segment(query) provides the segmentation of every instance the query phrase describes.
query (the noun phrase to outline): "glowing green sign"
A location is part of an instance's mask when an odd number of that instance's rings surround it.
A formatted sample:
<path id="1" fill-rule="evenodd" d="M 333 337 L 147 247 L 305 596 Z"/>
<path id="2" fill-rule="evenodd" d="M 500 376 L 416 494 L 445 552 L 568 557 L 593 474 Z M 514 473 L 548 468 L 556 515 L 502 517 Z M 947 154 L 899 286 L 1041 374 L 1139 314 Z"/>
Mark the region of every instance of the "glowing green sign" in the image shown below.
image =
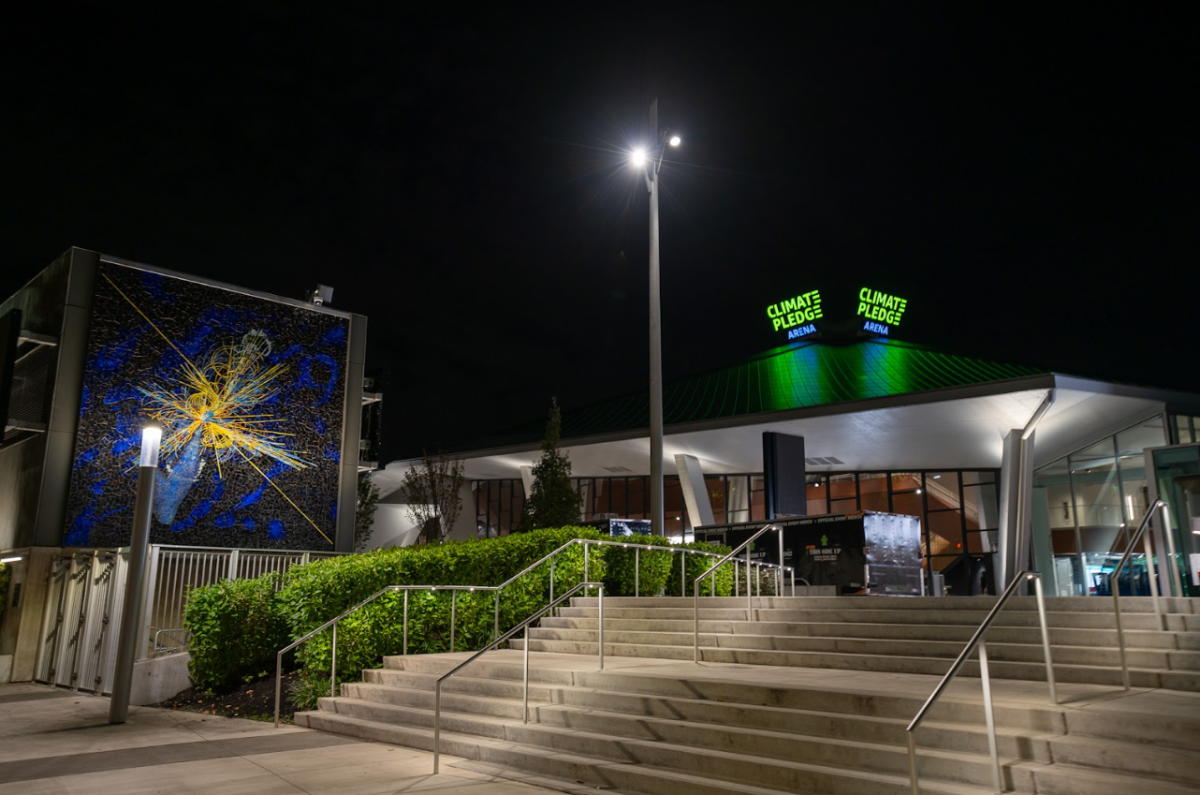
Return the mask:
<path id="1" fill-rule="evenodd" d="M 856 314 L 865 318 L 870 325 L 883 324 L 890 326 L 899 325 L 907 303 L 905 299 L 865 287 L 860 290 L 858 308 Z M 875 324 L 870 323 L 875 320 Z"/>
<path id="2" fill-rule="evenodd" d="M 788 330 L 788 340 L 817 332 L 813 321 L 822 318 L 820 291 L 813 290 L 768 306 L 766 312 L 772 322 L 774 330 Z"/>

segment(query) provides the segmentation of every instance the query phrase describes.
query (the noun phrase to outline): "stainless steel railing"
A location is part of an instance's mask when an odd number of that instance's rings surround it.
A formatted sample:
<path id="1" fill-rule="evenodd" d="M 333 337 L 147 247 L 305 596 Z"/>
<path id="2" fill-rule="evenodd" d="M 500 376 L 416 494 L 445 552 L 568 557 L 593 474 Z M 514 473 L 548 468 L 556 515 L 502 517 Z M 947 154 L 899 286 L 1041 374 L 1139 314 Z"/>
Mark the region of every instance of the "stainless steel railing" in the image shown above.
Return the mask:
<path id="1" fill-rule="evenodd" d="M 1051 704 L 1058 704 L 1050 647 L 1042 583 L 1040 572 L 1023 571 L 1011 582 L 937 686 L 906 729 L 910 768 L 911 795 L 919 795 L 915 731 L 973 651 L 978 648 L 989 749 L 991 757 L 994 789 L 997 794 L 1003 792 L 991 691 L 988 659 L 983 636 L 1007 602 L 1022 585 L 1031 580 L 1036 584 L 1036 594 Z"/>
<path id="2" fill-rule="evenodd" d="M 1170 530 L 1167 517 L 1167 506 L 1163 500 L 1157 499 L 1147 510 L 1136 532 L 1129 541 L 1122 557 L 1109 576 L 1109 584 L 1113 598 L 1115 623 L 1124 689 L 1128 691 L 1131 687 L 1120 608 L 1118 576 L 1129 561 L 1138 541 L 1144 537 L 1149 585 L 1158 626 L 1160 630 L 1166 628 L 1159 598 L 1159 593 L 1155 574 L 1152 535 L 1146 533 L 1155 510 L 1162 510 L 1165 531 L 1169 536 Z M 1131 592 L 1134 579 L 1132 569 L 1130 575 Z"/>
<path id="3" fill-rule="evenodd" d="M 563 601 L 554 597 L 554 573 L 555 559 L 560 553 L 577 545 L 583 545 L 584 563 L 583 581 L 590 582 L 590 546 L 608 546 L 635 549 L 635 592 L 640 590 L 640 553 L 642 549 L 671 554 L 683 553 L 685 558 L 681 566 L 683 582 L 680 593 L 686 584 L 686 555 L 696 555 L 707 557 L 719 557 L 717 553 L 666 546 L 643 545 L 599 539 L 572 539 L 526 567 L 497 586 L 425 585 L 387 586 L 296 640 L 277 652 L 275 712 L 275 726 L 280 726 L 280 710 L 283 655 L 327 629 L 332 629 L 330 697 L 336 696 L 337 625 L 344 618 L 389 592 L 402 591 L 404 595 L 402 625 L 402 654 L 408 654 L 408 625 L 409 591 L 448 591 L 452 593 L 451 607 L 450 650 L 454 649 L 457 595 L 459 591 L 489 591 L 495 593 L 494 622 L 494 638 L 499 638 L 499 595 L 501 590 L 546 563 L 550 565 L 550 590 L 549 601 L 556 606 Z M 775 564 L 755 563 L 758 568 L 771 567 Z"/>
<path id="4" fill-rule="evenodd" d="M 586 581 L 578 584 L 529 617 L 484 648 L 480 650 L 442 675 L 435 681 L 434 692 L 434 753 L 433 774 L 439 773 L 440 749 L 441 686 L 444 681 L 465 667 L 485 653 L 514 637 L 520 631 L 525 629 L 526 635 L 523 645 L 523 724 L 528 722 L 529 667 L 530 642 L 528 636 L 528 629 L 531 624 L 582 589 L 598 588 L 599 597 L 598 606 L 598 645 L 599 671 L 604 669 L 604 650 L 603 583 Z"/>
<path id="5" fill-rule="evenodd" d="M 751 547 L 754 541 L 767 532 L 773 530 L 778 531 L 780 565 L 784 557 L 783 528 L 773 524 L 766 524 L 740 545 L 713 564 L 708 571 L 696 578 L 694 585 L 694 662 L 700 662 L 699 632 L 700 612 L 699 603 L 701 584 L 705 578 L 712 578 L 712 591 L 715 595 L 715 573 L 719 568 L 744 549 L 746 554 L 747 578 L 747 620 L 752 620 L 750 613 L 752 609 L 752 584 L 749 574 L 752 566 Z M 795 582 L 794 569 L 780 566 L 776 567 L 777 584 L 776 593 L 780 593 L 779 583 L 784 569 L 792 573 L 792 588 L 794 592 Z M 761 596 L 761 581 L 758 588 Z M 773 566 L 775 564 L 760 564 Z"/>

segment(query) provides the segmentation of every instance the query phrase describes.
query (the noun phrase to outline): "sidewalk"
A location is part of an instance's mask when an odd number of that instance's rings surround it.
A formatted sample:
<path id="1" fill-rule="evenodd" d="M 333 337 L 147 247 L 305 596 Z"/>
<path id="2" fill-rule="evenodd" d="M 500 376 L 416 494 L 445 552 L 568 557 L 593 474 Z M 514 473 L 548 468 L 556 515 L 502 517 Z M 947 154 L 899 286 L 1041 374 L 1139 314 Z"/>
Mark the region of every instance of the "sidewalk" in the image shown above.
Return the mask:
<path id="1" fill-rule="evenodd" d="M 443 755 L 440 774 L 433 777 L 431 753 L 343 737 L 291 726 L 274 729 L 272 724 L 249 720 L 132 706 L 127 724 L 107 724 L 109 699 L 29 684 L 0 684 L 0 792 L 4 795 L 58 795 L 63 793 L 95 795 L 252 795 L 363 795 L 428 792 L 444 795 L 546 795 L 550 790 L 458 767 L 459 758 Z"/>

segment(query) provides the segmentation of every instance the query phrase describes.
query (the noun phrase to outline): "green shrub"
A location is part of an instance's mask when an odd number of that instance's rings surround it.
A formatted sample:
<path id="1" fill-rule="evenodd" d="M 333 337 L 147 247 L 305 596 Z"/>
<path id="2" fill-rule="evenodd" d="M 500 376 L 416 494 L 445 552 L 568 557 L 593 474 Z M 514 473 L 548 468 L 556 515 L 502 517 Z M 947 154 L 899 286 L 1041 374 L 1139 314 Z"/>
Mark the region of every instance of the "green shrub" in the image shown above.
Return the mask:
<path id="1" fill-rule="evenodd" d="M 186 621 L 193 634 L 191 671 L 196 685 L 210 689 L 230 685 L 252 670 L 272 670 L 276 651 L 392 585 L 432 585 L 493 586 L 504 582 L 574 538 L 613 540 L 595 528 L 566 527 L 485 539 L 425 545 L 324 559 L 289 569 L 276 593 L 274 576 L 198 588 L 190 593 Z M 454 602 L 454 650 L 478 650 L 502 634 L 547 605 L 551 591 L 551 563 L 543 562 L 497 593 L 492 591 L 408 590 L 408 653 L 450 652 L 451 606 Z M 383 656 L 403 653 L 405 592 L 392 590 L 338 622 L 338 681 L 357 679 L 362 669 L 380 666 Z M 586 553 L 588 579 L 605 583 L 605 595 L 634 595 L 634 550 L 590 544 Z M 640 594 L 678 593 L 680 555 L 643 550 L 638 554 Z M 327 681 L 332 667 L 332 631 L 327 629 L 301 645 L 295 655 L 306 682 Z M 584 579 L 585 549 L 583 544 L 570 547 L 555 557 L 553 593 L 558 598 Z M 689 577 L 706 570 L 712 558 L 689 555 Z M 662 537 L 633 536 L 629 542 L 670 548 Z M 730 593 L 732 571 L 718 574 L 718 594 Z M 713 545 L 691 544 L 692 548 L 717 551 Z"/>
<path id="2" fill-rule="evenodd" d="M 673 559 L 680 556 L 667 551 L 661 552 L 618 547 L 603 547 L 606 569 L 604 580 L 606 595 L 619 596 L 658 596 L 667 587 L 669 575 L 673 568 Z M 628 543 L 649 546 L 659 546 L 669 549 L 677 548 L 669 540 L 661 536 L 643 535 L 632 535 L 615 540 Z"/>
<path id="3" fill-rule="evenodd" d="M 718 558 L 703 555 L 674 555 L 668 580 L 666 594 L 676 596 L 681 595 L 681 584 L 683 587 L 682 596 L 693 596 L 695 580 L 709 570 Z M 733 592 L 733 565 L 729 562 L 715 573 L 716 596 L 730 596 Z M 700 542 L 691 542 L 677 547 L 713 553 L 723 556 L 731 551 L 731 547 Z M 712 578 L 706 578 L 702 585 L 702 596 L 712 596 Z M 681 566 L 686 563 L 686 570 L 681 572 Z"/>
<path id="4" fill-rule="evenodd" d="M 216 584 L 191 590 L 186 601 L 185 624 L 191 631 L 189 672 L 195 686 L 207 690 L 224 689 L 236 684 L 241 678 L 253 677 L 271 668 L 277 651 L 288 643 L 287 626 L 279 612 L 275 596 L 278 574 L 271 573 L 255 579 L 226 580 Z"/>

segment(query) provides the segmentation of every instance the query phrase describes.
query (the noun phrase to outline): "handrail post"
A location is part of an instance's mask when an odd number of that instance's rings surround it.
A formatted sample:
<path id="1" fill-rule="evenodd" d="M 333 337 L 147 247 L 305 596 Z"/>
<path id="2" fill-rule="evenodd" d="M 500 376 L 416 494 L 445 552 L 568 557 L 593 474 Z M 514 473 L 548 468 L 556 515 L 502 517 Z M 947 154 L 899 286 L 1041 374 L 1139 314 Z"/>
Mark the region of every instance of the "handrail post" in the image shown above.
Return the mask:
<path id="1" fill-rule="evenodd" d="M 604 666 L 604 617 L 603 613 L 604 593 L 604 588 L 602 583 L 598 589 L 598 636 L 599 658 L 599 670 L 603 672 Z"/>
<path id="2" fill-rule="evenodd" d="M 499 639 L 499 613 L 500 593 L 500 589 L 498 586 L 494 592 L 495 596 L 494 619 L 494 629 L 493 642 Z"/>
<path id="3" fill-rule="evenodd" d="M 907 739 L 909 759 L 911 790 L 911 795 L 920 795 L 919 790 L 917 768 L 917 760 L 914 730 L 910 729 L 906 732 Z"/>
<path id="4" fill-rule="evenodd" d="M 439 771 L 440 749 L 440 713 L 441 691 L 441 680 L 439 679 L 435 684 L 435 697 L 434 702 L 435 714 L 434 718 L 433 759 L 433 773 L 436 775 Z"/>
<path id="5" fill-rule="evenodd" d="M 699 591 L 701 583 L 698 579 L 694 584 L 694 662 L 700 663 L 699 642 Z"/>
<path id="6" fill-rule="evenodd" d="M 681 552 L 681 597 L 686 597 L 686 568 L 689 562 L 687 553 Z"/>
<path id="7" fill-rule="evenodd" d="M 1035 583 L 1035 591 L 1039 615 L 1049 691 L 1052 704 L 1057 704 L 1056 685 L 1053 668 L 1048 627 L 1046 616 L 1042 578 L 1039 573 L 1034 579 Z"/>
<path id="8" fill-rule="evenodd" d="M 456 604 L 458 589 L 452 589 L 451 621 L 450 632 L 450 651 L 455 652 L 456 609 Z"/>
<path id="9" fill-rule="evenodd" d="M 590 582 L 589 569 L 589 555 L 590 543 L 589 545 L 586 540 L 583 542 L 584 548 L 584 573 L 583 582 Z M 586 589 L 585 591 L 585 597 L 586 595 Z"/>
<path id="10" fill-rule="evenodd" d="M 523 654 L 523 702 L 522 720 L 523 724 L 528 724 L 528 702 L 529 680 L 529 672 L 530 668 L 529 657 L 531 641 L 530 640 L 530 631 L 531 625 L 526 625 L 524 633 Z"/>
<path id="11" fill-rule="evenodd" d="M 751 611 L 752 613 L 752 595 L 753 591 L 750 580 L 750 574 L 752 569 L 751 556 L 751 544 L 746 544 L 746 563 L 747 585 L 747 621 L 752 620 Z"/>
<path id="12" fill-rule="evenodd" d="M 555 559 L 552 555 L 550 559 L 550 586 L 549 590 L 550 594 L 550 603 L 554 602 Z"/>
<path id="13" fill-rule="evenodd" d="M 734 598 L 740 596 L 739 571 L 739 564 L 736 558 L 732 560 L 734 567 Z"/>
<path id="14" fill-rule="evenodd" d="M 408 619 L 409 597 L 409 591 L 407 588 L 403 590 L 403 639 L 402 654 L 407 657 L 408 637 Z"/>
<path id="15" fill-rule="evenodd" d="M 988 742 L 992 765 L 992 775 L 995 792 L 998 794 L 1003 792 L 997 742 L 993 704 L 990 683 L 990 674 L 985 641 L 980 639 L 978 646 L 980 671 L 984 698 L 985 718 L 988 737 Z"/>
<path id="16" fill-rule="evenodd" d="M 782 596 L 782 570 L 785 561 L 784 558 L 785 553 L 784 544 L 784 532 L 782 526 L 778 526 L 777 529 L 778 538 L 779 568 L 776 572 L 776 576 L 775 597 Z"/>
<path id="17" fill-rule="evenodd" d="M 1164 618 L 1160 602 L 1156 568 L 1154 561 L 1153 532 L 1145 532 L 1143 540 L 1145 547 L 1148 583 L 1150 590 L 1157 623 L 1160 630 L 1165 629 Z"/>
<path id="18" fill-rule="evenodd" d="M 640 548 L 635 548 L 635 597 L 640 597 Z"/>
<path id="19" fill-rule="evenodd" d="M 281 670 L 282 656 L 283 652 L 277 653 L 276 678 L 275 703 L 275 727 L 277 730 L 280 726 L 280 712 L 281 690 Z"/>
<path id="20" fill-rule="evenodd" d="M 1169 507 L 1165 501 L 1160 499 L 1158 503 L 1161 510 L 1164 536 L 1167 542 L 1167 552 L 1170 563 L 1168 571 L 1170 572 L 1174 596 L 1183 596 L 1182 581 L 1173 532 L 1172 533 L 1169 512 Z"/>
<path id="21" fill-rule="evenodd" d="M 335 621 L 332 627 L 331 660 L 331 672 L 330 695 L 331 698 L 335 696 L 336 671 L 337 653 L 337 631 L 338 623 Z"/>

